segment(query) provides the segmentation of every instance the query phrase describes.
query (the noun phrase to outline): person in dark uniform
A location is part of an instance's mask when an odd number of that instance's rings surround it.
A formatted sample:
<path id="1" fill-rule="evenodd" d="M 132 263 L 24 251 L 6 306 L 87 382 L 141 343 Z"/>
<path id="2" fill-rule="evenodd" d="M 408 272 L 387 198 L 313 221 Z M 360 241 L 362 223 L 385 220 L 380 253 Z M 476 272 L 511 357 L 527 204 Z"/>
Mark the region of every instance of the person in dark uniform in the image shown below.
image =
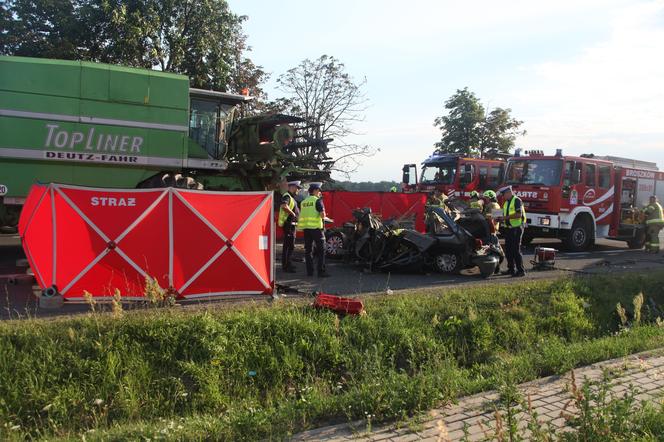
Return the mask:
<path id="1" fill-rule="evenodd" d="M 308 189 L 309 196 L 301 202 L 301 210 L 298 224 L 298 228 L 303 230 L 305 247 L 305 259 L 307 274 L 309 276 L 313 276 L 314 266 L 314 253 L 317 266 L 317 273 L 319 277 L 326 277 L 331 276 L 326 272 L 325 261 L 325 247 L 324 224 L 327 220 L 321 194 L 321 185 L 318 183 L 311 183 Z"/>
<path id="2" fill-rule="evenodd" d="M 501 274 L 510 275 L 514 277 L 521 277 L 525 276 L 525 271 L 523 265 L 523 257 L 521 253 L 521 243 L 524 230 L 526 226 L 526 218 L 525 209 L 521 199 L 514 194 L 511 186 L 507 186 L 498 190 L 504 199 L 503 210 L 503 215 L 501 219 L 504 223 L 505 229 L 505 252 L 508 264 L 508 269 Z"/>
<path id="3" fill-rule="evenodd" d="M 295 240 L 296 229 L 299 213 L 299 209 L 296 198 L 301 188 L 301 181 L 292 181 L 288 183 L 288 191 L 283 194 L 278 217 L 278 225 L 283 228 L 282 268 L 284 272 L 295 274 L 296 270 L 291 261 Z"/>

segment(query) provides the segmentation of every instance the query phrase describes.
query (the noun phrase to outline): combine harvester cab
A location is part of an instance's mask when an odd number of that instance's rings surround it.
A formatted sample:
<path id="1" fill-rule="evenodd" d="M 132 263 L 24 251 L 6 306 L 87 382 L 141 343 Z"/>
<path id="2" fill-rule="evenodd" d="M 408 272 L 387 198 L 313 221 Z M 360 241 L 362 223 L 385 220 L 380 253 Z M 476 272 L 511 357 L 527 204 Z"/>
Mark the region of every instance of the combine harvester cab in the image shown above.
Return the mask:
<path id="1" fill-rule="evenodd" d="M 423 162 L 421 174 L 418 181 L 418 173 L 416 164 L 407 164 L 403 166 L 402 186 L 405 192 L 422 191 L 430 192 L 437 189 L 449 197 L 468 199 L 472 191 L 482 192 L 490 189 L 494 191 L 501 182 L 504 169 L 504 161 L 499 160 L 471 158 L 458 155 L 432 155 Z"/>
<path id="2" fill-rule="evenodd" d="M 527 228 L 524 234 L 524 242 L 528 244 L 533 238 L 546 237 L 560 238 L 567 249 L 573 251 L 583 251 L 594 244 L 596 238 L 605 238 L 626 241 L 631 248 L 642 248 L 645 237 L 643 225 L 637 220 L 638 209 L 646 204 L 650 195 L 656 194 L 664 198 L 664 173 L 659 172 L 655 164 L 636 160 L 588 155 L 577 157 L 564 155 L 559 148 L 554 156 L 546 156 L 540 151 L 531 151 L 522 156 L 518 149 L 515 156 L 509 159 L 505 176 L 505 184 L 512 185 L 516 194 L 524 201 L 527 214 Z"/>

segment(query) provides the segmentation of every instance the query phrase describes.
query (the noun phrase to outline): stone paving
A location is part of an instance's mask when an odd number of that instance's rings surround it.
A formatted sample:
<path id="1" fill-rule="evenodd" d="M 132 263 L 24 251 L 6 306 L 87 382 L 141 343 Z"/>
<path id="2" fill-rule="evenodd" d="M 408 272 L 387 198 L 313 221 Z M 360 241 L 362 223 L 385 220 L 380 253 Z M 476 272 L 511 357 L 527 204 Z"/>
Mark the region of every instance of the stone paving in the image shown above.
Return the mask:
<path id="1" fill-rule="evenodd" d="M 466 434 L 466 440 L 473 441 L 491 439 L 495 434 L 496 408 L 499 392 L 492 391 L 461 398 L 458 403 L 431 411 L 428 416 L 413 422 L 387 426 L 375 427 L 368 431 L 367 422 L 361 421 L 320 428 L 295 435 L 291 441 L 325 441 L 330 442 L 369 441 L 401 442 L 420 441 L 442 442 L 461 440 Z M 613 393 L 619 395 L 633 385 L 638 391 L 637 400 L 661 401 L 664 393 L 664 348 L 603 362 L 574 370 L 575 383 L 580 386 L 584 380 L 600 380 L 607 370 L 611 376 Z M 564 376 L 553 376 L 522 384 L 518 387 L 524 398 L 529 398 L 531 409 L 536 412 L 538 421 L 553 432 L 568 431 L 565 417 L 575 413 L 570 388 L 572 378 L 571 373 Z M 517 414 L 519 428 L 525 428 L 528 422 L 522 414 Z"/>

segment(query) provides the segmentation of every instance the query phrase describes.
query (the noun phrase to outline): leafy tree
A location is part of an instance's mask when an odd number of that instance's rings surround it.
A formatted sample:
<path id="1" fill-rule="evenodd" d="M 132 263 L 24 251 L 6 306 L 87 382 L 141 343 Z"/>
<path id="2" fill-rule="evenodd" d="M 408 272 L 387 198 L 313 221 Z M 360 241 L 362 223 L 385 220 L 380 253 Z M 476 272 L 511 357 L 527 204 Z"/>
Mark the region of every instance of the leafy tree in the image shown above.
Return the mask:
<path id="1" fill-rule="evenodd" d="M 481 155 L 501 153 L 505 154 L 509 153 L 514 146 L 517 136 L 523 136 L 527 131 L 519 129 L 523 122 L 512 117 L 510 108 L 505 109 L 499 107 L 492 110 L 486 117 L 483 122 L 481 136 L 478 150 Z"/>
<path id="2" fill-rule="evenodd" d="M 345 65 L 333 57 L 324 55 L 315 60 L 305 59 L 297 66 L 289 70 L 277 79 L 278 88 L 287 96 L 272 105 L 276 109 L 280 108 L 305 119 L 310 126 L 306 130 L 311 138 L 332 139 L 330 151 L 335 159 L 331 169 L 348 174 L 356 170 L 360 164 L 359 159 L 374 154 L 376 150 L 367 145 L 361 145 L 348 142 L 347 137 L 358 134 L 354 128 L 355 124 L 364 120 L 367 102 L 364 90 L 366 79 L 356 82 L 346 71 Z"/>
<path id="3" fill-rule="evenodd" d="M 224 0 L 6 0 L 1 3 L 0 23 L 4 31 L 0 32 L 0 53 L 27 56 L 95 61 L 147 68 L 154 68 L 189 75 L 193 87 L 238 92 L 248 87 L 252 94 L 262 96 L 260 85 L 266 78 L 265 72 L 244 55 L 249 50 L 241 26 L 246 17 L 232 13 Z"/>
<path id="4" fill-rule="evenodd" d="M 69 59 L 78 58 L 81 54 L 80 44 L 81 38 L 80 22 L 77 18 L 77 2 L 66 0 L 15 1 L 8 0 L 0 2 L 0 54 L 7 55 L 34 56 Z"/>
<path id="5" fill-rule="evenodd" d="M 484 107 L 474 93 L 465 88 L 457 91 L 445 103 L 446 115 L 434 119 L 434 125 L 441 130 L 441 140 L 435 144 L 437 153 L 455 153 L 467 155 L 507 154 L 513 147 L 517 136 L 523 135 L 527 132 L 518 130 L 523 122 L 511 117 L 511 109 L 496 108 L 487 114 Z"/>

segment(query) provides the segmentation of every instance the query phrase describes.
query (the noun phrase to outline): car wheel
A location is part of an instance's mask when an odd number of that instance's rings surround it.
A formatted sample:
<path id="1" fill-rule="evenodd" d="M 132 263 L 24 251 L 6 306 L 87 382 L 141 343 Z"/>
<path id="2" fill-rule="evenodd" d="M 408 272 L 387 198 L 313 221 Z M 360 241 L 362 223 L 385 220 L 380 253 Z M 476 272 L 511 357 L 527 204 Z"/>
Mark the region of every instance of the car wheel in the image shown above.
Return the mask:
<path id="1" fill-rule="evenodd" d="M 326 241 L 326 252 L 327 256 L 334 257 L 341 257 L 344 253 L 344 239 L 342 235 L 338 232 L 334 232 L 327 236 Z"/>
<path id="2" fill-rule="evenodd" d="M 443 273 L 456 273 L 461 270 L 462 265 L 462 261 L 460 255 L 453 253 L 440 253 L 435 256 L 433 261 L 433 265 L 436 271 Z"/>

